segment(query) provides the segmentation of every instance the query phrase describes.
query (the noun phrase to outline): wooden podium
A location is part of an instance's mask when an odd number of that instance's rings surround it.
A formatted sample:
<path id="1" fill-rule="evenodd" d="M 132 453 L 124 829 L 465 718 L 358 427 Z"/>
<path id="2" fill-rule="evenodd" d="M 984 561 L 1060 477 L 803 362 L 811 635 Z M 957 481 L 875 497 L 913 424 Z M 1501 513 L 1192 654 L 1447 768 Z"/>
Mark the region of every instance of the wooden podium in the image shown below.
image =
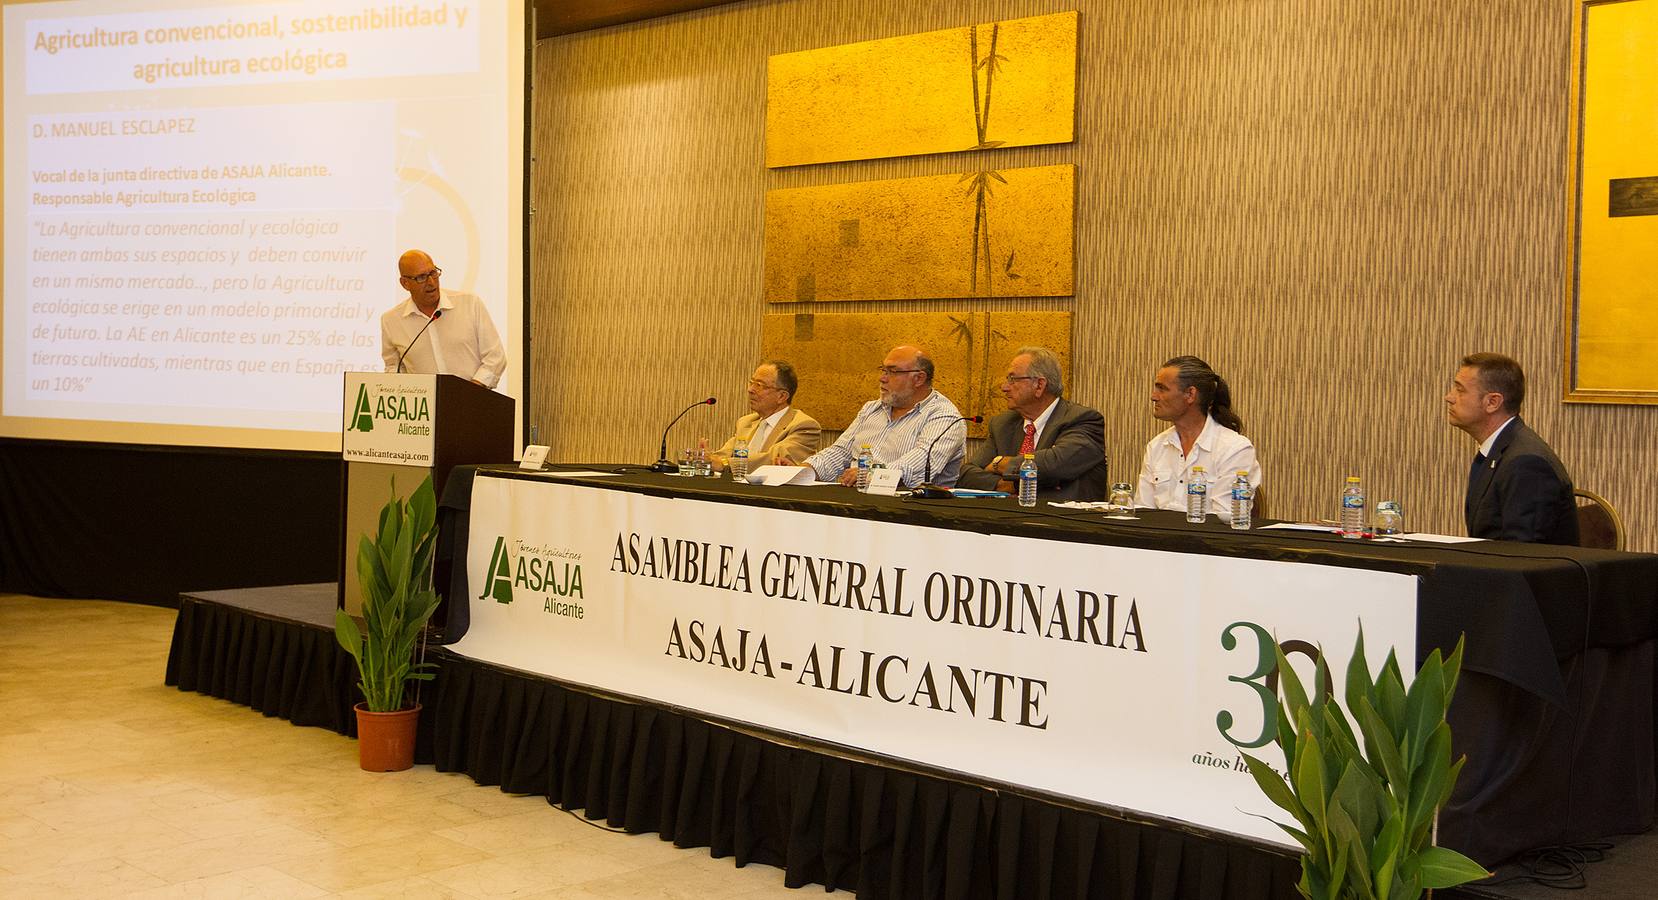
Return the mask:
<path id="1" fill-rule="evenodd" d="M 379 511 L 394 492 L 407 499 L 429 473 L 440 499 L 449 473 L 455 465 L 512 462 L 515 400 L 457 376 L 377 373 L 348 373 L 344 375 L 342 441 L 342 536 L 339 605 L 355 616 L 361 612 L 361 595 L 356 576 L 357 547 L 362 536 L 376 531 Z"/>

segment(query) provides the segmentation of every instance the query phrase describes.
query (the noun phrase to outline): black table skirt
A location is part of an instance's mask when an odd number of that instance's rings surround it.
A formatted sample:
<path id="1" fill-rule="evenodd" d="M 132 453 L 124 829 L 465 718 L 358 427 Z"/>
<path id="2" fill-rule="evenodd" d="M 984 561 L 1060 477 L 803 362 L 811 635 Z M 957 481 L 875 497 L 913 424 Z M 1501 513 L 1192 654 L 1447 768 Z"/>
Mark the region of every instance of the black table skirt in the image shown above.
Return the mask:
<path id="1" fill-rule="evenodd" d="M 682 847 L 709 847 L 713 856 L 778 866 L 790 888 L 814 883 L 855 892 L 861 898 L 1004 898 L 1010 900 L 1057 898 L 1203 898 L 1292 898 L 1300 866 L 1293 856 L 1156 825 L 1128 822 L 1035 799 L 781 744 L 669 710 L 600 697 L 549 680 L 443 653 L 433 728 L 435 765 L 509 792 L 543 795 L 552 803 L 633 832 L 654 832 Z"/>
<path id="2" fill-rule="evenodd" d="M 1619 648 L 1591 648 L 1563 663 L 1571 701 L 1565 708 L 1549 704 L 1513 685 L 1480 673 L 1464 672 L 1448 717 L 1453 732 L 1453 754 L 1469 757 L 1450 801 L 1440 812 L 1438 840 L 1492 867 L 1528 849 L 1593 841 L 1614 835 L 1644 832 L 1652 826 L 1655 814 L 1654 717 L 1654 640 Z"/>

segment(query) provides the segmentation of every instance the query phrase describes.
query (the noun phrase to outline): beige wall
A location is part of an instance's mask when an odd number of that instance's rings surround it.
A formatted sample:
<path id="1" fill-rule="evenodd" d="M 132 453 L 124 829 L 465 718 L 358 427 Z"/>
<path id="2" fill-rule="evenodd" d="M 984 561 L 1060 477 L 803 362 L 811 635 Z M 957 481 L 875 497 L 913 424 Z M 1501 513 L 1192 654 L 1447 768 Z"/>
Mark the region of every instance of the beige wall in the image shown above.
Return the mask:
<path id="1" fill-rule="evenodd" d="M 559 461 L 651 460 L 662 421 L 705 391 L 721 397 L 718 410 L 692 413 L 675 438 L 721 437 L 742 408 L 742 385 L 760 345 L 763 192 L 771 188 L 1065 162 L 1078 163 L 1077 296 L 1058 300 L 819 304 L 818 311 L 881 309 L 1071 309 L 1076 313 L 1074 397 L 1103 410 L 1114 474 L 1131 477 L 1157 424 L 1148 416 L 1148 380 L 1165 357 L 1199 353 L 1230 379 L 1247 431 L 1262 452 L 1272 516 L 1334 516 L 1342 475 L 1363 474 L 1373 496 L 1402 499 L 1414 528 L 1457 532 L 1471 441 L 1444 424 L 1440 398 L 1459 354 L 1479 348 L 1516 355 L 1532 376 L 1525 416 L 1554 445 L 1580 485 L 1605 493 L 1628 519 L 1634 549 L 1658 550 L 1658 493 L 1645 484 L 1658 467 L 1651 431 L 1658 409 L 1560 403 L 1569 12 L 1567 0 L 1456 0 L 1408 5 L 1391 0 L 1175 0 L 1161 4 L 1077 0 L 753 0 L 716 9 L 540 42 L 536 63 L 533 416 Z M 765 63 L 769 54 L 1075 8 L 1081 10 L 1078 136 L 1073 145 L 769 170 L 763 166 Z M 885 347 L 848 347 L 876 364 Z"/>

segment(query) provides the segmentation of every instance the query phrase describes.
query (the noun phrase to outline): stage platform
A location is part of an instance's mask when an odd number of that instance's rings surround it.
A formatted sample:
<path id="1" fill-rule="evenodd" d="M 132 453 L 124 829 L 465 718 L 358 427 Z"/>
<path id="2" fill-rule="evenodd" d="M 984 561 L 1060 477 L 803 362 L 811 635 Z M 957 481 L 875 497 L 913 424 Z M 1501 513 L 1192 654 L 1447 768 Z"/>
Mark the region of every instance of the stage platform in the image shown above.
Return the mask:
<path id="1" fill-rule="evenodd" d="M 708 847 L 712 856 L 779 866 L 791 888 L 816 884 L 870 898 L 1294 898 L 1299 869 L 1293 856 L 1163 823 L 1130 821 L 1108 814 L 819 747 L 480 663 L 434 648 L 439 677 L 428 686 L 417 759 L 512 793 L 542 795 L 551 803 L 634 833 L 654 832 L 682 847 Z M 298 724 L 354 735 L 355 672 L 332 633 L 337 584 L 325 583 L 183 594 L 166 670 L 166 684 L 239 703 Z M 1615 842 L 1604 861 L 1586 867 L 1583 898 L 1626 897 L 1658 878 L 1658 837 L 1646 835 Z M 1532 882 L 1441 892 L 1440 897 L 1526 900 L 1559 894 Z M 1511 864 L 1498 877 L 1522 872 Z"/>
<path id="2" fill-rule="evenodd" d="M 353 662 L 337 644 L 332 631 L 338 592 L 337 582 L 182 594 L 166 671 L 165 684 L 247 705 L 258 711 L 302 725 L 323 727 L 354 737 L 356 733 L 353 706 L 359 699 Z"/>

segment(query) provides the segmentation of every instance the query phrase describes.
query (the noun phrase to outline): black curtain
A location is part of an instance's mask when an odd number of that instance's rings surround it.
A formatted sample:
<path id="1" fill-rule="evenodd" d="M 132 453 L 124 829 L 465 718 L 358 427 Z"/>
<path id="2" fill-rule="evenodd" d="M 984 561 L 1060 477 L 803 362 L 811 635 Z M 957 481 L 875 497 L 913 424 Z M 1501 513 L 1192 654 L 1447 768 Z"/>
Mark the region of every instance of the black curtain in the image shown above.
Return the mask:
<path id="1" fill-rule="evenodd" d="M 103 598 L 176 606 L 181 592 L 338 580 L 341 468 L 338 454 L 181 448 L 5 439 L 0 440 L 0 590 L 41 596 Z"/>

